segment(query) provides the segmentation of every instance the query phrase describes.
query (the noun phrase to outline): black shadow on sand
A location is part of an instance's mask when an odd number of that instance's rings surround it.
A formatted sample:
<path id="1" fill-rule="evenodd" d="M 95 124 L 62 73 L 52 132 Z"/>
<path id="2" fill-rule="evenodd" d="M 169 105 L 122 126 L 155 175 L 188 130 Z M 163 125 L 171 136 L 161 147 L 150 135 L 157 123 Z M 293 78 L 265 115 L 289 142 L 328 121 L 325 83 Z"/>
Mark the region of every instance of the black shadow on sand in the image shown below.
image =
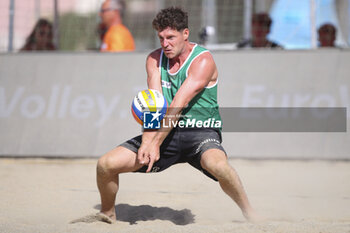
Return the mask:
<path id="1" fill-rule="evenodd" d="M 155 207 L 148 205 L 133 206 L 128 204 L 119 204 L 115 206 L 116 212 L 117 221 L 129 222 L 129 224 L 137 224 L 137 221 L 161 220 L 167 220 L 172 222 L 177 225 L 185 225 L 190 224 L 195 222 L 194 216 L 189 209 L 177 210 L 172 209 L 168 207 Z M 96 205 L 95 208 L 99 210 L 101 205 Z"/>

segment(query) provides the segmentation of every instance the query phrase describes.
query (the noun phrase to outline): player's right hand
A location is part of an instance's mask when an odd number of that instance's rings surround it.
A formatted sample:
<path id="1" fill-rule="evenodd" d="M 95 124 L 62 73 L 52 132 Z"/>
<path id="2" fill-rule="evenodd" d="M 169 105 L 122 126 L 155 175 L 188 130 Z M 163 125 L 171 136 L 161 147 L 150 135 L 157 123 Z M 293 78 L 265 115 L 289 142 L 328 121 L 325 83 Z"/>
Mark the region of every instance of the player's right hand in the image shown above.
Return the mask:
<path id="1" fill-rule="evenodd" d="M 138 151 L 137 156 L 137 160 L 139 164 L 144 165 L 148 165 L 149 163 L 149 156 L 147 156 L 145 150 L 146 152 L 147 145 L 146 145 L 143 143 L 142 143 Z"/>

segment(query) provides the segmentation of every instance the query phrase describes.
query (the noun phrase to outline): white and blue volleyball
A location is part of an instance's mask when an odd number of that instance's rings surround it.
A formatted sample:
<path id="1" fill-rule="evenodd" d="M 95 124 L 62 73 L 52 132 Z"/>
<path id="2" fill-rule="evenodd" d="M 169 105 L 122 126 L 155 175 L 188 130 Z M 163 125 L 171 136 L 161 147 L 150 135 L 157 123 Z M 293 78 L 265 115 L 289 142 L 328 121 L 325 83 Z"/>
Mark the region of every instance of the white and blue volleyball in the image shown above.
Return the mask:
<path id="1" fill-rule="evenodd" d="M 131 110 L 133 115 L 135 119 L 139 124 L 143 125 L 143 116 L 144 116 L 143 112 L 149 111 L 150 112 L 157 112 L 157 111 L 161 114 L 159 118 L 160 120 L 163 119 L 167 111 L 167 102 L 165 98 L 162 94 L 162 93 L 156 90 L 151 89 L 147 89 L 139 92 L 134 98 L 132 102 Z"/>

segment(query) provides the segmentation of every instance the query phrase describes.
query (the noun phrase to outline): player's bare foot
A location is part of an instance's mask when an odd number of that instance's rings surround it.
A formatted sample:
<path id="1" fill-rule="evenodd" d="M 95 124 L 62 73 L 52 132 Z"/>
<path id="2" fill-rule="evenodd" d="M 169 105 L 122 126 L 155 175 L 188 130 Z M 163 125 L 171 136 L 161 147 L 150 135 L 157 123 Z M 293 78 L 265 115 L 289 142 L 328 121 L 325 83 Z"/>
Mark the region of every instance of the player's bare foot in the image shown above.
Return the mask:
<path id="1" fill-rule="evenodd" d="M 114 213 L 112 214 L 107 214 L 100 212 L 101 213 L 97 213 L 96 216 L 97 220 L 102 221 L 100 222 L 105 222 L 111 224 L 115 223 L 116 221 L 116 217 Z"/>
<path id="2" fill-rule="evenodd" d="M 243 212 L 244 217 L 248 220 L 247 221 L 251 222 L 252 223 L 261 223 L 267 220 L 265 219 L 254 211 L 255 210 L 249 210 L 251 211 L 247 211 Z"/>
<path id="3" fill-rule="evenodd" d="M 74 220 L 70 222 L 72 224 L 82 222 L 87 223 L 100 222 L 104 222 L 110 224 L 112 224 L 116 222 L 116 220 L 115 215 L 113 215 L 109 216 L 103 213 L 96 213 L 98 214 L 93 214 Z"/>

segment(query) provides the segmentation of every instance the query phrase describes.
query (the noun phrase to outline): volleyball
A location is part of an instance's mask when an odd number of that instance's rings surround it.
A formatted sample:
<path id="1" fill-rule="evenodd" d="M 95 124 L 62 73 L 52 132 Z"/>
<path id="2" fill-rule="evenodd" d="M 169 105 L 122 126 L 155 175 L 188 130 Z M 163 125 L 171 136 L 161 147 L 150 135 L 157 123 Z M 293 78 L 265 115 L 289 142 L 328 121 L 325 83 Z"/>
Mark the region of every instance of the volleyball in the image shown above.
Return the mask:
<path id="1" fill-rule="evenodd" d="M 162 94 L 162 93 L 156 90 L 151 89 L 147 89 L 139 92 L 133 99 L 131 108 L 132 114 L 135 119 L 139 124 L 143 125 L 144 117 L 144 112 L 156 112 L 158 111 L 160 113 L 159 120 L 163 119 L 166 113 L 167 109 L 167 102 L 165 98 Z"/>

